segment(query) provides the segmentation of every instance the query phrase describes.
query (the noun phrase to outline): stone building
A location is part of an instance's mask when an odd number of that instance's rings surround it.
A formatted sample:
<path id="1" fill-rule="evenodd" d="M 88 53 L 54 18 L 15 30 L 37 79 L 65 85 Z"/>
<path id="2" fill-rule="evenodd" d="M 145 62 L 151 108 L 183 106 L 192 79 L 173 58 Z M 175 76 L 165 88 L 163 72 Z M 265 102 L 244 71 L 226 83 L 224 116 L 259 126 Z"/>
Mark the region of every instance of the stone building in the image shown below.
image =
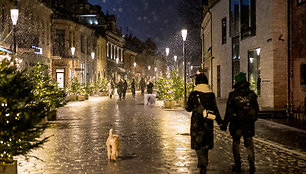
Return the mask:
<path id="1" fill-rule="evenodd" d="M 291 1 L 290 8 L 290 39 L 290 80 L 290 101 L 292 112 L 299 114 L 305 113 L 306 108 L 306 48 L 306 32 L 305 34 L 306 26 L 306 0 L 294 0 L 296 1 Z"/>
<path id="2" fill-rule="evenodd" d="M 59 83 L 59 87 L 65 87 L 68 82 L 69 78 L 73 76 L 77 77 L 78 81 L 86 85 L 95 80 L 96 78 L 96 61 L 95 57 L 92 57 L 92 53 L 95 53 L 98 38 L 95 33 L 95 30 L 90 28 L 79 21 L 78 14 L 79 11 L 86 11 L 84 10 L 79 10 L 88 5 L 87 1 L 77 3 L 56 1 L 52 0 L 44 0 L 48 7 L 53 10 L 52 21 L 52 42 L 53 44 L 51 49 L 52 55 L 52 73 Z M 73 56 L 72 54 L 71 47 L 75 47 L 75 52 Z"/>
<path id="3" fill-rule="evenodd" d="M 218 97 L 227 98 L 229 93 L 232 89 L 234 76 L 240 72 L 245 72 L 253 90 L 259 95 L 258 99 L 261 110 L 285 110 L 287 103 L 287 89 L 288 85 L 287 72 L 287 45 L 288 41 L 287 32 L 287 0 L 282 0 L 210 0 L 208 6 L 204 6 L 204 16 L 201 27 L 202 49 L 202 61 L 205 70 L 209 78 L 209 83 Z"/>
<path id="4" fill-rule="evenodd" d="M 35 65 L 39 62 L 47 65 L 51 68 L 51 56 L 50 49 L 52 44 L 50 35 L 51 31 L 51 17 L 52 11 L 45 4 L 38 0 L 0 0 L 0 32 L 2 35 L 0 41 L 0 45 L 8 49 L 13 50 L 13 33 L 12 22 L 10 13 L 10 9 L 18 9 L 19 13 L 17 23 L 15 26 L 16 52 L 16 58 L 23 59 L 21 64 L 23 67 Z"/>

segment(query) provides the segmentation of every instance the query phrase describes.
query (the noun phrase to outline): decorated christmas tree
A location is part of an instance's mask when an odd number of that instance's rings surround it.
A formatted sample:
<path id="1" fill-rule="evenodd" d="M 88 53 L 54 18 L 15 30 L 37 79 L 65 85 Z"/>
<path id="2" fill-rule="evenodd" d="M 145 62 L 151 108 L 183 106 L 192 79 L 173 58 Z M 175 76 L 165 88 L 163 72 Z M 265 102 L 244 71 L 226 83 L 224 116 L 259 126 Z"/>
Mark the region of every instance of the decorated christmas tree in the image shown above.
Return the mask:
<path id="1" fill-rule="evenodd" d="M 39 100 L 36 98 L 39 92 L 37 89 L 37 81 L 32 81 L 25 71 L 17 71 L 17 68 L 9 60 L 5 59 L 0 62 L 0 136 L 0 163 L 3 164 L 13 162 L 13 156 L 20 155 L 24 155 L 31 150 L 36 148 L 43 144 L 48 139 L 46 138 L 40 139 L 40 136 L 46 128 L 46 124 L 40 124 L 41 121 L 50 107 L 45 102 L 39 103 Z"/>

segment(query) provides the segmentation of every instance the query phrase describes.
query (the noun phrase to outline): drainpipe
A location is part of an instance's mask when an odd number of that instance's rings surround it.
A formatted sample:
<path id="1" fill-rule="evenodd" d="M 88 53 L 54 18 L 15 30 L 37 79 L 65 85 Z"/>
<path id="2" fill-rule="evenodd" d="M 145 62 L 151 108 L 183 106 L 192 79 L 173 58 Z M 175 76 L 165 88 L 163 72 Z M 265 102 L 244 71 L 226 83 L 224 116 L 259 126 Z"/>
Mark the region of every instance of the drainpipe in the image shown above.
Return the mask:
<path id="1" fill-rule="evenodd" d="M 210 49 L 211 53 L 211 88 L 213 91 L 213 42 L 212 35 L 213 37 L 212 32 L 213 32 L 212 27 L 213 27 L 212 24 L 212 13 L 210 11 L 211 7 L 210 9 L 209 7 L 208 12 L 210 14 L 210 18 L 211 22 L 210 20 L 211 24 L 211 51 Z"/>
<path id="2" fill-rule="evenodd" d="M 288 89 L 287 93 L 288 97 L 287 102 L 287 116 L 290 117 L 291 115 L 291 89 L 290 91 L 291 85 L 290 86 L 291 80 L 291 67 L 290 69 L 291 60 L 290 43 L 290 21 L 291 23 L 290 16 L 291 18 L 290 14 L 290 10 L 291 4 L 290 0 L 287 0 L 288 5 L 287 6 L 288 10 L 287 8 L 287 17 L 288 15 L 287 24 L 288 35 L 287 38 L 288 42 L 287 40 L 288 47 L 287 45 L 288 49 L 288 59 L 287 57 L 288 61 Z"/>

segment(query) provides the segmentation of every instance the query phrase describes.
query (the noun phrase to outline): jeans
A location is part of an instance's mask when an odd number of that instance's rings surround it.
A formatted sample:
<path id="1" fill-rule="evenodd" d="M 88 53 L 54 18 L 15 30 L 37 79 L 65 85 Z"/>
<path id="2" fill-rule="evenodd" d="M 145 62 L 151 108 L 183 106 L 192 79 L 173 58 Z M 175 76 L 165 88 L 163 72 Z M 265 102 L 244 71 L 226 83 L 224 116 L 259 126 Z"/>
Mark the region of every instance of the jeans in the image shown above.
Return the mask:
<path id="1" fill-rule="evenodd" d="M 248 157 L 248 159 L 250 162 L 254 162 L 255 158 L 254 148 L 253 137 L 243 137 L 244 139 L 244 145 L 245 145 Z M 233 137 L 233 145 L 232 143 L 233 154 L 235 162 L 240 162 L 241 157 L 240 156 L 240 143 L 241 135 L 236 135 L 234 136 Z"/>

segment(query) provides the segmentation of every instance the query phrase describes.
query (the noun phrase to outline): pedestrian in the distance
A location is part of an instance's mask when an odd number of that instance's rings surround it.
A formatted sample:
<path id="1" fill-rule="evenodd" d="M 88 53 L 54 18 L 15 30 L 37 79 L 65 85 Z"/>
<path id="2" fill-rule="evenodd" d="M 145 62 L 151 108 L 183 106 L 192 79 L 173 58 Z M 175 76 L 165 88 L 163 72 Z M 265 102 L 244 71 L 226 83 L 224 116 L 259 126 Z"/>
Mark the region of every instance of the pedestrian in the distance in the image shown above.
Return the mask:
<path id="1" fill-rule="evenodd" d="M 127 88 L 128 84 L 127 86 L 127 82 L 128 81 L 124 80 L 123 85 L 123 99 L 125 99 Z"/>
<path id="2" fill-rule="evenodd" d="M 141 78 L 140 83 L 141 94 L 144 95 L 144 92 L 146 85 L 144 78 Z"/>
<path id="3" fill-rule="evenodd" d="M 136 95 L 135 88 L 135 80 L 133 79 L 131 83 L 131 90 L 133 98 L 135 98 L 135 93 Z"/>
<path id="4" fill-rule="evenodd" d="M 111 79 L 107 85 L 108 90 L 109 94 L 109 97 L 112 98 L 113 92 L 113 87 L 114 89 L 113 84 Z"/>
<path id="5" fill-rule="evenodd" d="M 197 166 L 200 170 L 200 174 L 205 174 L 208 163 L 208 150 L 212 149 L 214 145 L 214 138 L 213 134 L 214 124 L 214 120 L 208 119 L 209 118 L 204 118 L 203 113 L 198 111 L 198 108 L 202 106 L 206 109 L 211 111 L 215 114 L 217 123 L 220 125 L 222 122 L 216 103 L 215 96 L 211 89 L 209 88 L 208 84 L 208 80 L 205 74 L 201 73 L 196 76 L 195 83 L 196 85 L 193 91 L 190 93 L 187 104 L 186 109 L 189 113 L 192 111 L 190 132 L 191 138 L 191 148 L 195 150 L 198 158 L 198 166 Z"/>
<path id="6" fill-rule="evenodd" d="M 123 91 L 123 87 L 124 85 L 122 80 L 120 79 L 117 85 L 117 92 L 119 96 L 120 101 L 122 99 Z"/>
<path id="7" fill-rule="evenodd" d="M 244 140 L 244 144 L 247 152 L 249 164 L 249 169 L 250 173 L 255 173 L 255 158 L 253 138 L 255 134 L 255 121 L 257 120 L 257 116 L 259 109 L 257 99 L 257 95 L 249 88 L 250 84 L 246 81 L 246 77 L 245 73 L 239 73 L 235 78 L 234 91 L 229 93 L 229 97 L 227 101 L 225 117 L 222 125 L 220 126 L 221 130 L 226 131 L 228 122 L 230 122 L 229 129 L 231 135 L 233 140 L 232 146 L 234 159 L 235 164 L 233 165 L 232 170 L 236 172 L 240 172 L 241 170 L 240 144 L 240 140 L 243 135 Z"/>
<path id="8" fill-rule="evenodd" d="M 154 86 L 152 82 L 148 82 L 150 83 L 147 85 L 147 92 L 148 94 L 152 94 L 153 92 L 153 86 Z"/>

